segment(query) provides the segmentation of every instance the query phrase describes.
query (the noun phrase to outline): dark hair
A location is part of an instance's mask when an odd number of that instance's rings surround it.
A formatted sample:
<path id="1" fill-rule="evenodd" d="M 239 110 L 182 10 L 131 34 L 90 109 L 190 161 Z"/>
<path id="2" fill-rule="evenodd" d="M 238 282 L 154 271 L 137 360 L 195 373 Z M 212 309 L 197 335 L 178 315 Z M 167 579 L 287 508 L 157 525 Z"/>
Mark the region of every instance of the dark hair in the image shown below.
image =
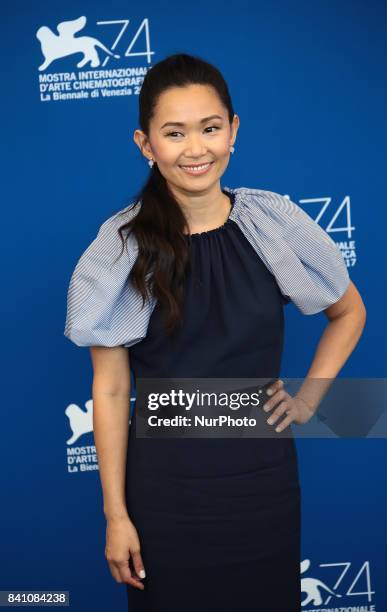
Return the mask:
<path id="1" fill-rule="evenodd" d="M 168 187 L 167 183 L 155 162 L 146 181 L 138 193 L 134 196 L 135 206 L 142 202 L 139 212 L 127 223 L 118 229 L 124 243 L 122 234 L 123 230 L 130 230 L 134 235 L 138 244 L 138 256 L 131 272 L 131 282 L 141 294 L 143 299 L 143 305 L 150 294 L 157 299 L 162 309 L 167 332 L 171 333 L 182 320 L 181 308 L 184 300 L 183 290 L 186 274 L 190 267 L 190 244 L 184 237 L 183 231 L 189 229 L 184 213 Z M 230 126 L 233 120 L 234 112 L 227 85 L 220 71 L 212 65 L 197 57 L 182 53 L 169 56 L 152 67 L 145 76 L 139 95 L 139 124 L 143 132 L 149 137 L 150 122 L 153 116 L 160 94 L 172 87 L 183 87 L 192 84 L 210 85 L 214 88 L 223 104 L 227 108 Z"/>

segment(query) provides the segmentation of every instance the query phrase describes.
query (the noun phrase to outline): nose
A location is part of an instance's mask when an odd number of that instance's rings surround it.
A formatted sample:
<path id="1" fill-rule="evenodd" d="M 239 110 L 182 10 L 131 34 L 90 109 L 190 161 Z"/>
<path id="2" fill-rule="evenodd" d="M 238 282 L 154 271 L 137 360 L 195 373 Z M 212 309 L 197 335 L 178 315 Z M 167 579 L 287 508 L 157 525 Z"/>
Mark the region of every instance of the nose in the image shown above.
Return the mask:
<path id="1" fill-rule="evenodd" d="M 203 140 L 200 135 L 191 135 L 188 144 L 185 155 L 186 155 L 186 158 L 192 157 L 193 158 L 200 158 L 204 156 L 207 150 L 204 144 Z"/>

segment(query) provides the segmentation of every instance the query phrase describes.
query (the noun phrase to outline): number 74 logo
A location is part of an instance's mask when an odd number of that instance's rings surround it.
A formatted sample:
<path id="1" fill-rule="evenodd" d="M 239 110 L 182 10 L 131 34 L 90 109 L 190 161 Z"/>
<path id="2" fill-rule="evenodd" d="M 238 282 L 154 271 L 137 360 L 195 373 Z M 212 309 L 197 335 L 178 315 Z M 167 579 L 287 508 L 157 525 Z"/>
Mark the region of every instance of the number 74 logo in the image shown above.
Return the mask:
<path id="1" fill-rule="evenodd" d="M 124 54 L 125 57 L 134 56 L 146 56 L 148 64 L 151 63 L 151 56 L 156 52 L 150 51 L 150 45 L 149 22 L 148 18 L 144 18 L 137 30 Z M 119 20 L 99 21 L 98 20 L 97 25 L 122 25 L 111 47 L 112 51 L 115 49 L 122 38 L 129 25 L 130 20 L 126 19 Z M 132 52 L 131 50 L 144 29 L 146 50 L 139 52 Z M 110 58 L 108 56 L 103 60 L 102 66 L 106 65 Z"/>
<path id="2" fill-rule="evenodd" d="M 310 604 L 317 605 L 327 605 L 333 597 L 340 598 L 344 596 L 367 596 L 370 603 L 375 592 L 371 590 L 370 564 L 368 560 L 363 564 L 347 589 L 345 593 L 339 588 L 345 576 L 351 568 L 351 562 L 331 563 L 320 564 L 319 567 L 341 567 L 342 569 L 338 576 L 336 581 L 331 588 L 323 581 L 312 576 L 301 578 L 301 592 L 306 593 L 306 597 L 302 602 L 302 608 Z M 301 574 L 305 573 L 311 567 L 311 561 L 305 558 L 300 565 L 300 570 Z M 366 590 L 355 591 L 354 589 L 360 580 L 365 580 Z M 323 602 L 322 592 L 328 593 L 327 599 Z M 341 590 L 340 594 L 337 590 Z"/>
<path id="3" fill-rule="evenodd" d="M 347 232 L 348 239 L 352 238 L 352 232 L 355 228 L 351 222 L 351 205 L 349 196 L 345 196 L 342 202 L 332 216 L 329 223 L 325 229 L 327 233 L 334 232 Z M 318 223 L 326 210 L 327 210 L 330 205 L 330 212 L 332 208 L 332 198 L 329 197 L 323 198 L 312 198 L 300 200 L 300 204 L 322 203 L 322 206 L 317 216 L 314 220 Z M 346 221 L 346 225 L 342 226 L 334 226 L 335 221 L 343 210 L 345 211 Z"/>

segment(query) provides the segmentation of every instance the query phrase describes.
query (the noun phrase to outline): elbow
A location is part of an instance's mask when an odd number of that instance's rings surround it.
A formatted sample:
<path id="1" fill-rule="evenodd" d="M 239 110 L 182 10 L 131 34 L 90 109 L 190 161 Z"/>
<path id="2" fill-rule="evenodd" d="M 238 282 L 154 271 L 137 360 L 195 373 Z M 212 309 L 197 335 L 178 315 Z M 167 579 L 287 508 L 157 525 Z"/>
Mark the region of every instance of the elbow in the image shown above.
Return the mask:
<path id="1" fill-rule="evenodd" d="M 124 385 L 113 386 L 104 384 L 99 382 L 94 379 L 92 386 L 92 393 L 93 397 L 101 396 L 115 398 L 130 398 L 131 392 L 130 386 Z"/>
<path id="2" fill-rule="evenodd" d="M 324 311 L 329 321 L 339 320 L 344 318 L 349 319 L 361 329 L 365 326 L 367 315 L 367 311 L 365 305 L 361 296 L 353 282 L 351 280 L 346 291 L 340 299 L 329 307 Z"/>

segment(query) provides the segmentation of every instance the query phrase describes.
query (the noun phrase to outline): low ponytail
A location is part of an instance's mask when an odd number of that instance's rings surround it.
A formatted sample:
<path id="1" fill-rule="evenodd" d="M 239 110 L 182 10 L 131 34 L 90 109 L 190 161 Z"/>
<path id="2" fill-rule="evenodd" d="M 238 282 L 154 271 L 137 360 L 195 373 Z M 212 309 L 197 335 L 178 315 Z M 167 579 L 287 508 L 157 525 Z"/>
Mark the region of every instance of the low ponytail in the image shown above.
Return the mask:
<path id="1" fill-rule="evenodd" d="M 144 302 L 151 294 L 160 302 L 163 314 L 167 332 L 171 333 L 182 321 L 182 308 L 184 296 L 184 283 L 186 275 L 190 268 L 190 255 L 189 244 L 184 237 L 184 231 L 188 232 L 188 226 L 182 210 L 169 190 L 165 179 L 161 174 L 155 162 L 146 182 L 139 193 L 135 196 L 136 205 L 142 204 L 138 213 L 131 221 L 119 228 L 121 240 L 123 231 L 128 229 L 134 234 L 139 246 L 139 253 L 131 274 L 131 281 L 141 294 Z M 151 278 L 146 282 L 147 275 Z"/>

